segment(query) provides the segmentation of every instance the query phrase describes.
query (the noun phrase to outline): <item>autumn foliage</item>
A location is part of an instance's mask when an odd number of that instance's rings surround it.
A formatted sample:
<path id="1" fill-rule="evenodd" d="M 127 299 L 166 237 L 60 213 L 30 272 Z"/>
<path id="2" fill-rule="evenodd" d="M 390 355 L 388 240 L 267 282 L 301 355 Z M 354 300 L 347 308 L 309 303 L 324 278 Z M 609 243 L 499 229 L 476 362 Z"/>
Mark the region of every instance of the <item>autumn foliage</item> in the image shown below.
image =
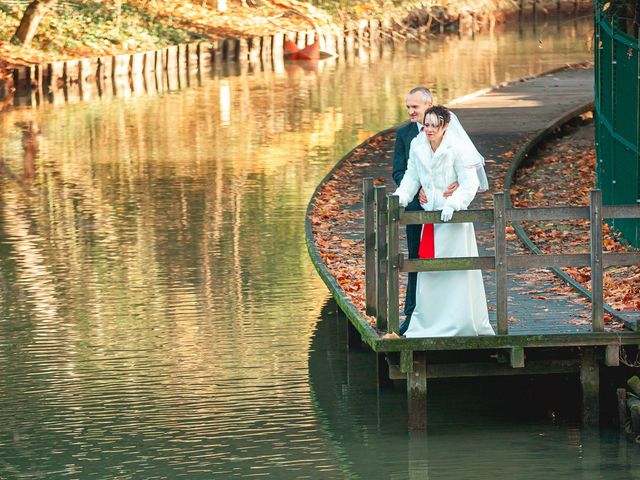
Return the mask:
<path id="1" fill-rule="evenodd" d="M 589 205 L 589 191 L 595 187 L 595 151 L 593 143 L 593 124 L 581 127 L 573 135 L 553 141 L 545 146 L 532 165 L 522 169 L 517 177 L 511 193 L 514 206 L 520 207 L 572 206 Z M 544 253 L 589 253 L 589 224 L 587 220 L 579 220 L 560 223 L 525 223 L 524 226 L 528 234 Z M 606 302 L 619 311 L 632 310 L 640 310 L 640 265 L 625 267 L 611 267 L 606 269 L 603 281 Z M 623 252 L 633 250 L 619 235 L 605 224 L 603 228 L 603 241 L 606 252 Z M 591 280 L 590 269 L 585 267 L 579 268 L 572 267 L 564 269 L 573 278 L 589 289 Z"/>

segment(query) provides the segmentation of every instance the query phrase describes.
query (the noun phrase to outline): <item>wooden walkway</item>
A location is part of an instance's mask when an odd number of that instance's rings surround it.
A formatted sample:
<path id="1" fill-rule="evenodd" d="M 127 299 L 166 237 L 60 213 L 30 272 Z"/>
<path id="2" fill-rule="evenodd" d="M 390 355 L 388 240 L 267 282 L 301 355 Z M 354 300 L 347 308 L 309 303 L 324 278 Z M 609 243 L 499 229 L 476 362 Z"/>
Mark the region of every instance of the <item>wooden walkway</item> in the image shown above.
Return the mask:
<path id="1" fill-rule="evenodd" d="M 364 324 L 360 310 L 352 304 L 333 278 L 328 278 L 326 266 L 315 265 L 362 337 L 377 352 L 402 352 L 399 363 L 385 373 L 392 378 L 402 378 L 406 374 L 411 426 L 422 429 L 425 425 L 426 378 L 448 376 L 493 375 L 497 374 L 579 372 L 582 379 L 585 421 L 596 424 L 598 414 L 599 362 L 609 366 L 619 365 L 618 350 L 623 345 L 640 343 L 640 334 L 624 329 L 621 322 L 609 322 L 602 333 L 591 333 L 591 304 L 546 270 L 509 271 L 508 282 L 509 335 L 490 337 L 456 337 L 441 339 L 384 339 L 382 333 Z M 589 68 L 569 68 L 524 81 L 513 83 L 450 105 L 487 161 L 486 169 L 490 182 L 490 191 L 479 195 L 469 209 L 493 208 L 492 194 L 503 190 L 505 181 L 512 173 L 513 152 L 554 121 L 585 108 L 593 99 L 593 70 Z M 358 147 L 358 155 L 347 155 L 327 177 L 323 183 L 334 182 L 332 188 L 337 189 L 338 213 L 349 214 L 350 222 L 337 222 L 330 230 L 335 239 L 363 244 L 364 222 L 361 203 L 355 206 L 351 200 L 362 197 L 362 178 L 371 177 L 387 186 L 387 194 L 396 188 L 391 177 L 394 133 L 384 132 L 368 144 Z M 493 255 L 494 243 L 492 225 L 475 224 L 481 255 Z M 495 272 L 483 272 L 492 323 L 495 330 Z M 473 354 L 491 348 L 505 348 L 506 365 L 489 365 L 486 357 Z M 514 234 L 508 241 L 508 253 L 526 252 Z M 314 252 L 312 227 L 308 226 L 308 244 L 313 258 Z M 401 239 L 401 251 L 405 252 L 406 241 Z M 454 356 L 436 355 L 457 351 Z M 340 205 L 340 198 L 349 200 Z M 558 354 L 558 348 L 567 350 Z M 537 359 L 545 360 L 537 365 Z"/>
<path id="2" fill-rule="evenodd" d="M 511 162 L 510 153 L 534 133 L 546 127 L 551 120 L 590 102 L 593 94 L 593 69 L 582 68 L 563 71 L 507 86 L 451 106 L 486 159 L 491 192 L 480 193 L 469 208 L 492 208 L 492 192 L 501 191 Z M 509 301 L 510 333 L 514 335 L 589 332 L 591 312 L 590 305 L 583 297 L 569 289 L 551 273 L 546 271 L 511 272 L 509 280 Z M 383 181 L 390 193 L 396 188 L 391 175 L 394 136 L 390 134 L 385 142 L 355 162 L 367 165 L 357 170 L 360 177 L 351 178 L 351 183 L 344 182 L 343 197 L 361 195 L 361 179 L 368 176 Z M 362 241 L 364 219 L 361 215 L 346 227 L 333 229 L 333 234 Z M 476 230 L 481 256 L 493 251 L 493 236 L 489 225 L 477 224 Z M 495 329 L 495 281 L 493 272 L 484 272 L 484 278 L 490 313 L 490 320 Z M 508 245 L 511 251 L 524 248 L 514 238 Z M 402 250 L 406 253 L 406 241 L 401 241 Z M 613 324 L 614 329 L 620 329 L 620 324 Z M 354 205 L 346 205 L 342 207 L 352 209 Z M 362 205 L 358 204 L 356 208 L 361 211 Z"/>

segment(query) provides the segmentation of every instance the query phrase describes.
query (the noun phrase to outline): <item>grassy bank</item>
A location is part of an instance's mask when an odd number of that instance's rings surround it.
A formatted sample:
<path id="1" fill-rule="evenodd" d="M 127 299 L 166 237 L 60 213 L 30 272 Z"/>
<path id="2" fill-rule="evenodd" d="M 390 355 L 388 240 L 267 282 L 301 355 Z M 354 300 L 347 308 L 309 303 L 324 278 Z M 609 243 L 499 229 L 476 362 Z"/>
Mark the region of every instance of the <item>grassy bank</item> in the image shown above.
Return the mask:
<path id="1" fill-rule="evenodd" d="M 342 25 L 358 19 L 375 17 L 390 26 L 408 30 L 427 24 L 435 32 L 471 17 L 475 26 L 498 22 L 517 11 L 521 2 L 515 0 L 487 0 L 480 2 L 469 0 L 451 0 L 445 4 L 430 0 L 413 1 L 385 0 L 366 2 L 350 0 L 318 2 L 314 4 L 292 0 L 228 0 L 226 12 L 218 12 L 217 1 L 137 0 L 104 2 L 85 0 L 59 1 L 42 20 L 32 43 L 28 47 L 13 45 L 10 41 L 29 2 L 23 1 L 0 2 L 0 61 L 7 65 L 21 65 L 73 58 L 151 50 L 171 44 L 184 43 L 197 40 L 264 35 L 285 31 L 307 30 L 313 28 L 312 24 L 322 27 L 331 24 Z M 543 14 L 557 8 L 556 0 L 537 1 L 537 11 Z M 574 0 L 562 0 L 564 11 L 570 11 L 575 5 Z M 581 7 L 590 5 L 591 1 L 579 0 Z"/>

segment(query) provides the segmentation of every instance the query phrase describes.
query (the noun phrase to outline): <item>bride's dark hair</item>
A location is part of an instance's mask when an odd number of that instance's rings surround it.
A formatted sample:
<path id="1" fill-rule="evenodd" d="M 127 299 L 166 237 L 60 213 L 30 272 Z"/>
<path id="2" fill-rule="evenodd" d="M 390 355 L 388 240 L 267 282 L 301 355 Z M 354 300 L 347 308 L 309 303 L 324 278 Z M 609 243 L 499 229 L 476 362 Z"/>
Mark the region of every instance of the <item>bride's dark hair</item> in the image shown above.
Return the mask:
<path id="1" fill-rule="evenodd" d="M 448 124 L 450 122 L 451 116 L 449 109 L 448 109 L 442 105 L 437 105 L 433 106 L 426 110 L 424 118 L 424 123 L 426 123 L 428 117 L 433 123 L 438 125 L 438 128 Z"/>

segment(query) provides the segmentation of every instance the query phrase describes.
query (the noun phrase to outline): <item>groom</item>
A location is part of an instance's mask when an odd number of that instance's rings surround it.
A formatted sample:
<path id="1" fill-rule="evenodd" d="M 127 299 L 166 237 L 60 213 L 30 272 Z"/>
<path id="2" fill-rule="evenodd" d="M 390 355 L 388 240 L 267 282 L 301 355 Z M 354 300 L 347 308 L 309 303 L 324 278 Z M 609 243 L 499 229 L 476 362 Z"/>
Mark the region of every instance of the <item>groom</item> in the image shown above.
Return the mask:
<path id="1" fill-rule="evenodd" d="M 410 122 L 400 127 L 397 131 L 394 149 L 393 168 L 392 175 L 395 182 L 399 185 L 406 171 L 408 162 L 411 142 L 421 131 L 425 113 L 432 105 L 433 99 L 430 90 L 421 86 L 410 90 L 406 98 L 406 107 Z M 403 336 L 409 325 L 410 319 L 416 304 L 416 294 L 417 272 L 409 272 L 404 309 L 405 319 L 400 326 L 399 334 Z M 418 258 L 418 254 L 422 225 L 406 225 L 406 233 L 409 258 Z M 426 204 L 428 200 L 421 188 L 417 195 L 406 207 L 406 211 L 421 211 L 420 203 Z M 458 188 L 458 183 L 453 183 L 444 194 L 445 198 L 449 196 Z"/>

